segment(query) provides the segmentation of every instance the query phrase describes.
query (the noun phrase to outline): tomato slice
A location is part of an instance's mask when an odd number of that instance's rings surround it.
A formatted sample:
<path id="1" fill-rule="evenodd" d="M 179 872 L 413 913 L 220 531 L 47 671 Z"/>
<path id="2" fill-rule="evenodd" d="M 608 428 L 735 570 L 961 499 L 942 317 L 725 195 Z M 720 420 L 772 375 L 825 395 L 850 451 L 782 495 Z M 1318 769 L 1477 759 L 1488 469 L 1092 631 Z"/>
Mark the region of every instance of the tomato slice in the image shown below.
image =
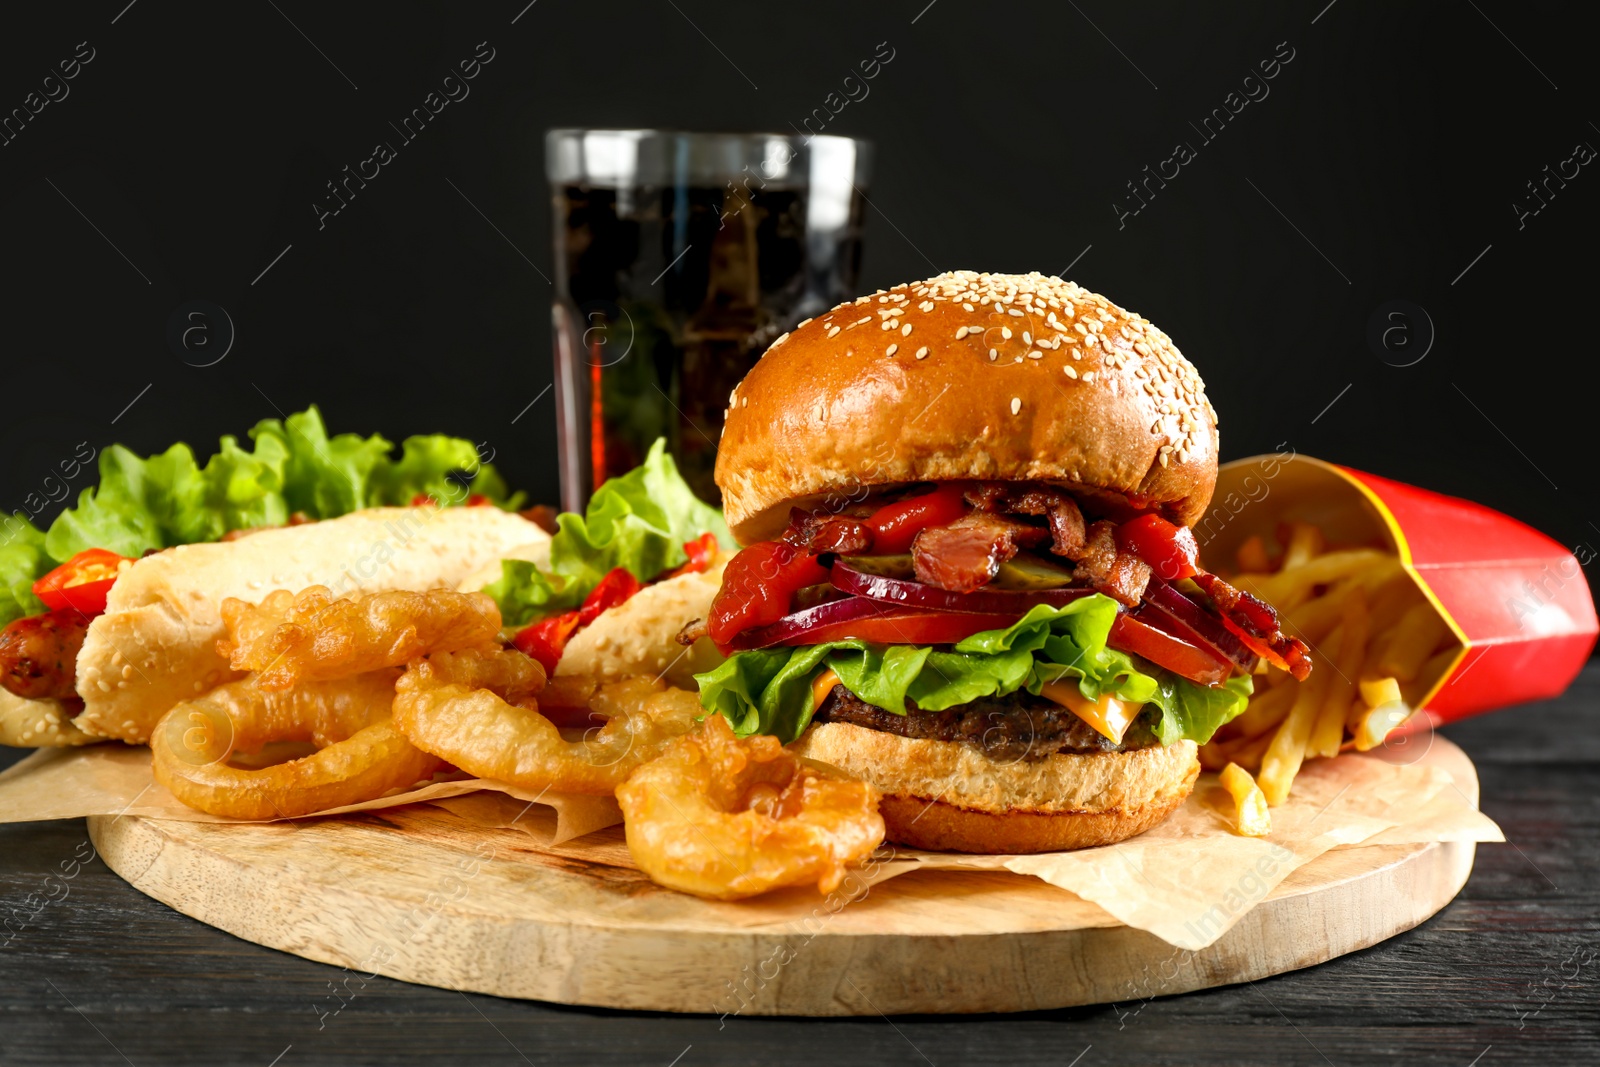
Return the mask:
<path id="1" fill-rule="evenodd" d="M 1114 531 L 1118 549 L 1134 554 L 1150 566 L 1156 575 L 1169 582 L 1177 581 L 1194 576 L 1198 571 L 1198 546 L 1192 530 L 1174 524 L 1155 514 L 1146 514 L 1119 524 Z"/>
<path id="2" fill-rule="evenodd" d="M 513 637 L 513 646 L 540 662 L 547 674 L 553 674 L 569 639 L 580 625 L 580 611 L 576 610 L 543 619 L 526 626 Z"/>
<path id="3" fill-rule="evenodd" d="M 927 645 L 952 644 L 979 632 L 1005 628 L 1016 622 L 1016 615 L 996 615 L 961 612 L 937 612 L 911 608 L 892 608 L 879 614 L 817 626 L 784 642 L 789 645 L 812 645 L 852 638 L 883 644 Z"/>
<path id="4" fill-rule="evenodd" d="M 604 611 L 621 604 L 638 592 L 642 587 L 638 579 L 628 570 L 618 567 L 607 573 L 584 600 L 579 610 L 579 626 L 588 625 Z"/>
<path id="5" fill-rule="evenodd" d="M 708 634 L 716 644 L 725 648 L 740 632 L 776 622 L 789 614 L 795 593 L 802 588 L 827 581 L 828 572 L 809 551 L 784 541 L 767 541 L 750 545 L 732 558 L 724 573 L 722 586 L 712 604 L 707 623 Z"/>
<path id="6" fill-rule="evenodd" d="M 894 555 L 908 552 L 917 533 L 928 527 L 946 525 L 962 517 L 968 509 L 963 498 L 964 488 L 961 483 L 946 483 L 930 492 L 907 498 L 880 508 L 864 522 L 874 533 L 872 553 L 876 555 Z"/>
<path id="7" fill-rule="evenodd" d="M 51 610 L 74 610 L 86 616 L 95 616 L 105 612 L 108 594 L 117 579 L 119 567 L 127 558 L 105 549 L 91 548 L 80 552 L 36 581 L 32 587 L 35 595 Z"/>
<path id="8" fill-rule="evenodd" d="M 1113 648 L 1140 656 L 1189 680 L 1204 685 L 1218 685 L 1225 681 L 1233 671 L 1233 665 L 1217 658 L 1199 647 L 1124 614 L 1119 614 L 1109 633 L 1108 645 Z"/>

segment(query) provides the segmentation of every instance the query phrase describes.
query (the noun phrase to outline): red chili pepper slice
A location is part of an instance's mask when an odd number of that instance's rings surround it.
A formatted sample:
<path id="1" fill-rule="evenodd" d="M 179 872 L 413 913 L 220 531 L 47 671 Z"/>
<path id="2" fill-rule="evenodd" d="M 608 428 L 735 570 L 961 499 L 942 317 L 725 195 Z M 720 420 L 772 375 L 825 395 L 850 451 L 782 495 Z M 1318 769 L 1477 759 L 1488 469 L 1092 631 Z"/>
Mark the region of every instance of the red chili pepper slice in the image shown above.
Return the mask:
<path id="1" fill-rule="evenodd" d="M 641 589 L 641 583 L 632 573 L 624 568 L 618 567 L 607 573 L 584 600 L 579 610 L 579 626 L 588 625 L 604 611 L 622 604 Z"/>
<path id="2" fill-rule="evenodd" d="M 51 610 L 74 610 L 86 616 L 95 616 L 105 612 L 108 593 L 117 579 L 120 564 L 127 558 L 105 549 L 91 548 L 80 552 L 36 581 L 32 587 L 35 595 Z"/>
<path id="3" fill-rule="evenodd" d="M 894 555 L 909 552 L 916 534 L 928 527 L 946 525 L 962 517 L 968 509 L 963 497 L 964 487 L 959 483 L 946 483 L 930 492 L 907 498 L 880 508 L 864 522 L 874 533 L 872 552 L 878 555 Z"/>
<path id="4" fill-rule="evenodd" d="M 663 576 L 663 580 L 685 574 L 703 572 L 709 569 L 719 550 L 719 543 L 715 534 L 708 532 L 695 539 L 684 543 L 683 547 L 688 559 L 686 563 Z"/>
<path id="5" fill-rule="evenodd" d="M 1156 514 L 1146 514 L 1122 523 L 1115 528 L 1115 541 L 1120 550 L 1133 553 L 1150 566 L 1157 576 L 1170 583 L 1194 576 L 1198 571 L 1198 545 L 1191 529 L 1174 524 Z"/>
<path id="6" fill-rule="evenodd" d="M 721 588 L 712 604 L 707 623 L 709 637 L 720 646 L 725 646 L 738 634 L 753 627 L 774 623 L 790 613 L 794 595 L 799 589 L 826 581 L 829 574 L 813 554 L 788 542 L 768 541 L 750 545 L 732 558 L 725 571 Z"/>
<path id="7" fill-rule="evenodd" d="M 569 639 L 580 624 L 580 611 L 575 610 L 543 619 L 529 625 L 518 632 L 513 639 L 513 646 L 540 662 L 547 674 L 553 674 Z"/>

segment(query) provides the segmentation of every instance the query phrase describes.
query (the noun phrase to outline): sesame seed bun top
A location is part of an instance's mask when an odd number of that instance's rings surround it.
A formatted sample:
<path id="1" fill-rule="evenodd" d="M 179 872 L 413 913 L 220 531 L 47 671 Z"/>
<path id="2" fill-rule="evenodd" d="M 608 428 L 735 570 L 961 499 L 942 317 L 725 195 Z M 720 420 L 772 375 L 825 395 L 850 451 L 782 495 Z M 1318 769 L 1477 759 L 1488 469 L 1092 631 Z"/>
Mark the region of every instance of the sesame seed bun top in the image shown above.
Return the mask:
<path id="1" fill-rule="evenodd" d="M 1217 420 L 1198 374 L 1165 334 L 1141 317 L 1059 277 L 957 271 L 861 297 L 805 322 L 773 344 L 731 395 L 715 470 L 728 522 L 741 544 L 777 536 L 791 509 L 880 487 L 959 479 L 1049 481 L 1084 496 L 1156 511 L 1187 526 L 1198 520 L 1209 502 L 1217 478 Z"/>

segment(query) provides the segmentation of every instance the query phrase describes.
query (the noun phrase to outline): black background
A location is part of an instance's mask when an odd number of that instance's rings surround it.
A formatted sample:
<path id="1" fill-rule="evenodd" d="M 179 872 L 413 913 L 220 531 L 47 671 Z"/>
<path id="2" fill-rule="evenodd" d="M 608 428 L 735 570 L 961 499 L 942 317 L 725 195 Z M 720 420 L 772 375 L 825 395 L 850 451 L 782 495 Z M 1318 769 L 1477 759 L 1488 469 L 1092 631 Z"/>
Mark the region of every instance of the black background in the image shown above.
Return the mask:
<path id="1" fill-rule="evenodd" d="M 1589 25 L 1577 5 L 1481 4 L 1020 5 L 958 1 L 790 6 L 674 2 L 423 5 L 112 2 L 11 15 L 0 41 L 0 109 L 10 112 L 85 40 L 96 58 L 0 152 L 6 401 L 0 507 L 18 508 L 81 440 L 151 451 L 182 438 L 208 453 L 219 435 L 316 401 L 335 430 L 454 433 L 489 442 L 511 482 L 550 502 L 557 497 L 551 394 L 511 422 L 550 383 L 550 202 L 543 175 L 542 132 L 553 125 L 792 130 L 886 41 L 894 58 L 826 128 L 876 142 L 862 284 L 870 289 L 952 268 L 1060 272 L 1155 320 L 1200 368 L 1222 421 L 1224 459 L 1289 447 L 1496 506 L 1572 545 L 1600 542 L 1590 478 L 1594 425 L 1584 322 L 1593 301 L 1594 179 L 1586 168 L 1520 223 L 1513 204 L 1582 142 L 1598 144 Z M 313 204 L 347 164 L 352 166 L 482 41 L 496 54 L 470 88 L 320 230 Z M 190 367 L 167 344 L 168 317 L 193 298 L 225 307 L 237 332 L 231 353 L 212 367 Z M 1369 318 L 1394 298 L 1425 308 L 1437 336 L 1420 364 L 1392 367 L 1368 345 Z M 1193 129 L 1264 61 L 1290 48 L 1294 57 L 1209 144 Z M 1182 141 L 1198 155 L 1135 216 L 1126 186 Z"/>
<path id="2" fill-rule="evenodd" d="M 111 1 L 8 11 L 0 41 L 0 117 L 14 109 L 86 40 L 96 58 L 0 152 L 1 511 L 19 508 L 81 441 L 155 451 L 181 438 L 208 452 L 218 436 L 316 401 L 335 430 L 456 433 L 489 443 L 512 484 L 557 499 L 554 417 L 549 385 L 550 217 L 541 135 L 554 125 L 791 130 L 886 41 L 895 57 L 825 131 L 870 137 L 878 146 L 862 281 L 867 290 L 953 268 L 1061 272 L 1156 321 L 1201 369 L 1222 419 L 1224 458 L 1289 447 L 1493 505 L 1574 546 L 1600 543 L 1592 477 L 1593 243 L 1598 177 L 1587 167 L 1518 227 L 1526 183 L 1599 138 L 1591 25 L 1579 4 L 1309 2 L 1212 5 L 934 3 L 758 5 L 679 0 L 418 5 Z M 1383 1048 L 1454 1063 L 1533 1051 L 1515 1016 L 1522 997 L 1572 945 L 1546 929 L 1592 940 L 1592 906 L 1561 895 L 1530 911 L 1552 874 L 1568 889 L 1593 884 L 1592 761 L 1485 778 L 1488 809 L 1526 849 L 1486 851 L 1467 897 L 1415 935 L 1265 987 L 1182 997 L 1153 1006 L 1138 1054 L 1153 1061 L 1341 1061 Z M 215 1016 L 264 1064 L 280 1046 L 255 995 L 320 996 L 324 970 L 266 952 L 242 962 L 207 954 L 256 951 L 216 933 L 214 948 L 174 939 L 171 923 L 213 935 L 157 906 L 135 936 L 126 922 L 142 898 L 109 878 L 106 940 L 65 949 L 82 915 L 63 912 L 62 940 L 36 939 L 27 969 L 82 978 L 72 991 L 142 987 L 147 973 L 103 954 L 108 944 L 151 967 L 147 1059 L 189 1038 L 215 1063 L 206 1029 L 170 1026 L 174 1005 L 206 1008 L 213 988 L 239 995 L 240 1014 Z M 1131 1053 L 1110 1008 L 982 1025 L 943 1019 L 903 1025 L 938 1060 L 1007 1061 L 1020 1041 L 1065 1063 L 1093 1040 L 1113 1059 Z M 573 1045 L 616 1039 L 663 1063 L 692 1040 L 711 1052 L 705 1020 L 653 1020 L 479 1000 L 523 1048 L 564 1026 Z M 496 59 L 351 205 L 319 230 L 312 203 L 482 41 Z M 225 307 L 238 336 L 216 366 L 190 367 L 167 343 L 169 317 L 191 299 Z M 13 1013 L 36 1024 L 34 1053 L 120 1062 L 54 1000 L 29 1001 Z M 1437 335 L 1425 359 L 1375 352 L 1366 339 L 1373 312 L 1397 298 L 1425 308 Z M 1283 43 L 1295 58 L 1209 145 L 1191 129 Z M 722 1055 L 758 1062 L 815 1051 L 784 1025 L 740 1022 L 741 1044 Z M 1183 140 L 1199 153 L 1139 214 L 1119 222 L 1114 205 Z M 877 1020 L 833 1025 L 842 1049 L 921 1063 Z M 381 1011 L 359 1033 L 373 1060 L 428 1043 Z M 440 1041 L 500 1040 L 467 1012 Z M 1508 744 L 1482 735 L 1473 755 L 1492 764 Z M 1593 1035 L 1592 1017 L 1540 1036 Z M 81 1003 L 106 1023 L 121 998 Z M 1100 1031 L 1062 1033 L 1060 1017 Z"/>

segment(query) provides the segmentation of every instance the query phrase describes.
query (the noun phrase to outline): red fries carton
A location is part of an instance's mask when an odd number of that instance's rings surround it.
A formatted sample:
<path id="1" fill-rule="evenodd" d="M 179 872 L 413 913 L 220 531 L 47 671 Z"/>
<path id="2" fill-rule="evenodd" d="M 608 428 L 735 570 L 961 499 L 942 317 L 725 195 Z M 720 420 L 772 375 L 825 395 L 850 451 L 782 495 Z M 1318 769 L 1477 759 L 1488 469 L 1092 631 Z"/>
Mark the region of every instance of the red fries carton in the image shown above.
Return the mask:
<path id="1" fill-rule="evenodd" d="M 1242 541 L 1254 533 L 1271 542 L 1281 522 L 1304 521 L 1320 526 L 1329 544 L 1387 546 L 1454 636 L 1459 647 L 1430 678 L 1419 678 L 1414 725 L 1438 725 L 1505 706 L 1557 696 L 1574 680 L 1595 644 L 1600 624 L 1580 562 L 1573 552 L 1538 531 L 1487 507 L 1291 452 L 1240 459 L 1222 466 L 1209 512 L 1194 528 L 1203 558 L 1225 573 Z"/>

